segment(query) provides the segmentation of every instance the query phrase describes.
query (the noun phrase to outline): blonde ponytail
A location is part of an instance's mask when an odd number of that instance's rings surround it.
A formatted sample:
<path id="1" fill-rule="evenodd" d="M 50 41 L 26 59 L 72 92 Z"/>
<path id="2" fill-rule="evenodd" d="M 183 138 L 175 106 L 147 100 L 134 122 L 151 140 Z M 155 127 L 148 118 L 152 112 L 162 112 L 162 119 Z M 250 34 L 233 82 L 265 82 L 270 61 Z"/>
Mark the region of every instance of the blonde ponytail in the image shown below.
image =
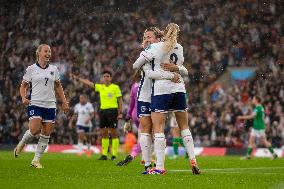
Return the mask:
<path id="1" fill-rule="evenodd" d="M 167 53 L 173 49 L 177 42 L 177 40 L 178 34 L 180 30 L 178 25 L 174 23 L 169 23 L 165 29 L 164 32 L 164 38 L 163 36 L 164 42 L 164 46 L 163 48 L 166 53 Z"/>

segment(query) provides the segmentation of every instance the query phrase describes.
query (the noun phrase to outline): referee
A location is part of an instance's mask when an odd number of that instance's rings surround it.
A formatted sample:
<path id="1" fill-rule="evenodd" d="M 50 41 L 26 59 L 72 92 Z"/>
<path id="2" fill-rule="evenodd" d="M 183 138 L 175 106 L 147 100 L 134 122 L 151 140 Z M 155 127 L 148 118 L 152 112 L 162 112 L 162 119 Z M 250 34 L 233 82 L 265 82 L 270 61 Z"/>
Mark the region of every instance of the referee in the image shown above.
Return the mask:
<path id="1" fill-rule="evenodd" d="M 70 75 L 71 77 L 92 88 L 97 92 L 99 92 L 100 100 L 100 127 L 102 135 L 102 155 L 98 160 L 106 160 L 108 159 L 107 155 L 109 146 L 109 133 L 112 138 L 112 155 L 111 160 L 115 160 L 118 154 L 119 143 L 118 134 L 116 129 L 118 124 L 118 119 L 122 119 L 122 96 L 120 88 L 118 85 L 112 83 L 112 73 L 109 71 L 103 71 L 102 74 L 103 80 L 103 84 L 97 84 L 90 81 L 91 80 L 81 78 L 73 74 Z"/>

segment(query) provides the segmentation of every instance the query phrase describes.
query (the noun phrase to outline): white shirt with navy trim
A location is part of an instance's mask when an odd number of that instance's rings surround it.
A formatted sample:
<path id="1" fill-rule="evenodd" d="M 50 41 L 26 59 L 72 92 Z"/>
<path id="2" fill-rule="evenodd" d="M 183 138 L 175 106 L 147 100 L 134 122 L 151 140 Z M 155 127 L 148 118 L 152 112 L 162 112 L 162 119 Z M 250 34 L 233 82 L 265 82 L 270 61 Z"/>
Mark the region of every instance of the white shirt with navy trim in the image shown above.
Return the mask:
<path id="1" fill-rule="evenodd" d="M 160 43 L 155 43 L 149 46 L 148 48 L 141 52 L 140 56 L 144 57 L 146 60 L 152 64 L 152 70 L 156 71 L 160 71 L 163 72 L 163 70 L 161 67 L 161 63 L 168 62 L 171 60 L 178 66 L 182 66 L 184 61 L 183 51 L 183 47 L 179 44 L 177 43 L 173 49 L 168 53 L 167 53 L 163 50 L 164 42 L 158 42 Z M 184 81 L 182 77 L 180 77 L 181 83 L 176 83 L 172 82 L 169 80 L 153 80 L 152 95 L 156 96 L 157 95 L 170 94 L 178 92 L 181 92 L 186 93 Z"/>
<path id="2" fill-rule="evenodd" d="M 85 103 L 87 104 L 82 105 L 81 103 L 77 103 L 74 108 L 74 113 L 78 115 L 76 125 L 78 125 L 88 127 L 92 127 L 92 123 L 90 120 L 86 125 L 86 121 L 90 119 L 91 115 L 94 113 L 94 109 L 92 104 L 89 102 Z"/>
<path id="3" fill-rule="evenodd" d="M 59 72 L 56 66 L 48 64 L 46 68 L 41 68 L 39 64 L 37 63 L 28 66 L 22 80 L 30 84 L 30 92 L 29 99 L 31 100 L 30 105 L 47 108 L 56 108 L 56 99 L 55 95 L 54 82 L 60 80 L 59 76 Z"/>

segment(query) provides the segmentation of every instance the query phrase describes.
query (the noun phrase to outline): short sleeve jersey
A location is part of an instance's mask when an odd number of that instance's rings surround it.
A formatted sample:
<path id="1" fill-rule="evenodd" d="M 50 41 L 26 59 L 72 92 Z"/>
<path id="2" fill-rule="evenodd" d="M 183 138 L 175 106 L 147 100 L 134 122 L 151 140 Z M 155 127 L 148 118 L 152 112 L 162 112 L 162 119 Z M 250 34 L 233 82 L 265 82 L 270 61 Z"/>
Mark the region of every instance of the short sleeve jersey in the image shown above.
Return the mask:
<path id="1" fill-rule="evenodd" d="M 97 92 L 99 92 L 100 96 L 100 109 L 105 110 L 103 109 L 107 109 L 118 108 L 118 102 L 117 98 L 122 96 L 121 91 L 119 86 L 115 84 L 111 84 L 108 86 L 107 86 L 104 84 L 94 84 L 95 90 Z"/>

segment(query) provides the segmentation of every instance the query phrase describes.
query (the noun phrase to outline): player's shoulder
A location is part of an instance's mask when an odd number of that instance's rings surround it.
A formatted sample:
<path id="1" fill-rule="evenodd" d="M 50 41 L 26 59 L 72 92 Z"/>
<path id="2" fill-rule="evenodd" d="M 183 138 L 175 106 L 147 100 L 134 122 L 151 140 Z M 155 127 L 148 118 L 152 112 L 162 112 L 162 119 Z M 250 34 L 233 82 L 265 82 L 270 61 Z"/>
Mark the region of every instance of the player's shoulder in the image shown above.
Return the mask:
<path id="1" fill-rule="evenodd" d="M 85 104 L 90 107 L 93 106 L 92 103 L 88 102 Z"/>
<path id="2" fill-rule="evenodd" d="M 56 65 L 50 64 L 49 65 L 49 69 L 56 70 L 58 70 L 58 67 Z"/>
<path id="3" fill-rule="evenodd" d="M 116 83 L 112 83 L 112 87 L 115 88 L 119 88 L 119 85 L 115 84 Z"/>
<path id="4" fill-rule="evenodd" d="M 146 50 L 152 50 L 160 47 L 161 45 L 162 47 L 163 42 L 156 42 L 158 43 L 153 43 L 149 45 L 144 49 Z"/>
<path id="5" fill-rule="evenodd" d="M 181 50 L 183 50 L 183 46 L 181 44 L 177 43 L 174 49 Z"/>
<path id="6" fill-rule="evenodd" d="M 31 71 L 35 69 L 36 69 L 37 66 L 36 63 L 30 65 L 25 69 Z"/>

